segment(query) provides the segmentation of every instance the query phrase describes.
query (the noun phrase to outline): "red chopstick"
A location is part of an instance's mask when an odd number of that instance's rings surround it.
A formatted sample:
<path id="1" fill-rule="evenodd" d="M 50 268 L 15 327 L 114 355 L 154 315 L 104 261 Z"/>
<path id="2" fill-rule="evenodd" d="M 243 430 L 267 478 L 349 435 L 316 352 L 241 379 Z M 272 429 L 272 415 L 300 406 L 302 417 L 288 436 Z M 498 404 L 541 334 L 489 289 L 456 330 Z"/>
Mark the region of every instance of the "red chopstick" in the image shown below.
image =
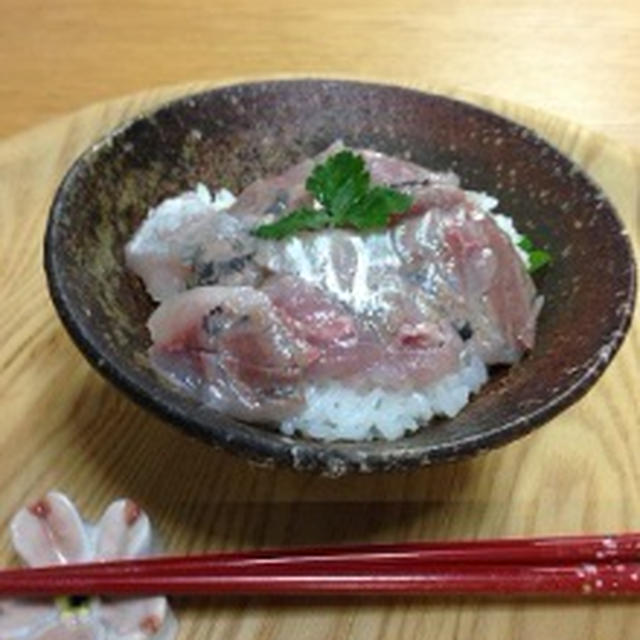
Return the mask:
<path id="1" fill-rule="evenodd" d="M 181 556 L 154 556 L 130 560 L 76 564 L 30 569 L 31 573 L 43 572 L 96 573 L 103 575 L 113 572 L 147 572 L 157 567 L 164 572 L 176 571 L 207 572 L 211 569 L 221 568 L 243 570 L 254 570 L 319 565 L 326 567 L 337 565 L 356 567 L 370 564 L 398 566 L 401 562 L 410 565 L 459 563 L 470 564 L 542 564 L 617 561 L 640 561 L 640 532 L 628 534 L 498 539 L 475 541 L 455 541 L 352 545 L 346 546 L 285 548 L 231 553 L 216 553 Z"/>
<path id="2" fill-rule="evenodd" d="M 371 594 L 396 593 L 470 594 L 627 595 L 640 593 L 640 534 L 624 534 L 612 536 L 588 536 L 449 542 L 286 549 L 242 553 L 163 557 L 32 569 L 0 571 L 0 595 L 53 595 L 63 593 L 101 594 L 270 594 L 329 594 L 334 593 Z"/>
<path id="3" fill-rule="evenodd" d="M 363 595 L 390 594 L 402 595 L 421 594 L 456 595 L 557 595 L 637 595 L 640 591 L 640 563 L 626 564 L 623 570 L 614 565 L 593 565 L 589 571 L 582 565 L 541 566 L 517 565 L 436 566 L 422 571 L 371 571 L 322 573 L 316 572 L 258 574 L 250 573 L 213 573 L 206 575 L 173 574 L 164 576 L 158 573 L 150 576 L 108 575 L 103 577 L 54 574 L 34 579 L 14 580 L 10 583 L 0 582 L 0 594 L 15 596 L 53 596 L 61 594 L 106 595 L 223 595 L 228 594 L 257 595 L 318 595 L 341 594 Z"/>

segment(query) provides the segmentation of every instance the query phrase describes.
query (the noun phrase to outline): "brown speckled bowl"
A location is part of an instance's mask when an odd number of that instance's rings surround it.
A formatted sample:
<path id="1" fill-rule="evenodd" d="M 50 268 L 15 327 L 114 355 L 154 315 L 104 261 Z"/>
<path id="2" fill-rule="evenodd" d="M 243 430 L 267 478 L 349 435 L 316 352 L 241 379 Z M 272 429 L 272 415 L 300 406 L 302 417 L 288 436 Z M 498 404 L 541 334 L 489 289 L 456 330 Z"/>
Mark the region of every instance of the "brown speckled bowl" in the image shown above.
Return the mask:
<path id="1" fill-rule="evenodd" d="M 134 399 L 192 435 L 258 461 L 331 474 L 411 468 L 465 456 L 507 443 L 539 426 L 580 397 L 596 381 L 620 345 L 629 323 L 635 295 L 635 269 L 629 241 L 607 198 L 570 161 L 530 131 L 490 112 L 447 98 L 389 86 L 340 81 L 294 80 L 235 85 L 181 99 L 137 120 L 84 153 L 69 170 L 53 202 L 45 243 L 45 264 L 52 297 L 65 326 L 91 364 Z M 393 442 L 323 444 L 287 436 L 227 418 L 160 380 L 149 366 L 147 351 L 150 341 L 144 324 L 153 307 L 140 282 L 123 267 L 123 246 L 152 205 L 201 181 L 214 188 L 225 186 L 237 192 L 258 176 L 281 171 L 304 156 L 315 154 L 339 137 L 357 147 L 372 147 L 391 154 L 409 154 L 417 162 L 438 169 L 455 169 L 466 187 L 489 192 L 500 199 L 500 209 L 512 213 L 518 227 L 551 253 L 555 261 L 538 283 L 547 301 L 540 319 L 537 347 L 525 360 L 491 382 L 455 419 L 442 421 L 410 437 Z"/>

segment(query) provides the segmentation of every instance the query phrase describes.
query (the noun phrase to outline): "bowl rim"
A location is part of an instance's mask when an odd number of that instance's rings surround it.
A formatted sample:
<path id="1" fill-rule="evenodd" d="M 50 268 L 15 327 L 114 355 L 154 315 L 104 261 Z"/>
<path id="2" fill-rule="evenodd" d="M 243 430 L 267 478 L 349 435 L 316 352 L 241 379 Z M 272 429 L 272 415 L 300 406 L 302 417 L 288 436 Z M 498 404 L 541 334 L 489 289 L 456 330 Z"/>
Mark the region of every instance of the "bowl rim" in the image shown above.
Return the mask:
<path id="1" fill-rule="evenodd" d="M 311 471 L 334 477 L 355 472 L 410 471 L 426 465 L 469 457 L 498 447 L 520 438 L 541 426 L 589 391 L 621 347 L 631 324 L 636 300 L 636 267 L 632 245 L 627 234 L 623 234 L 629 267 L 625 298 L 626 312 L 619 315 L 618 324 L 575 381 L 538 407 L 524 412 L 515 418 L 474 434 L 468 434 L 452 442 L 419 445 L 400 439 L 388 444 L 400 445 L 388 451 L 370 451 L 363 457 L 354 450 L 358 443 L 332 442 L 323 443 L 299 438 L 293 438 L 219 414 L 221 419 L 214 423 L 193 412 L 187 413 L 186 403 L 180 402 L 180 394 L 164 390 L 160 395 L 154 386 L 146 383 L 142 377 L 104 356 L 83 314 L 76 310 L 63 274 L 64 268 L 56 247 L 67 194 L 72 191 L 75 179 L 87 160 L 140 120 L 145 120 L 162 110 L 175 108 L 212 93 L 248 85 L 304 83 L 313 82 L 334 84 L 361 85 L 372 88 L 406 91 L 463 105 L 467 109 L 498 118 L 537 139 L 574 165 L 589 185 L 600 191 L 600 187 L 573 159 L 533 129 L 497 112 L 466 100 L 435 91 L 372 79 L 306 75 L 277 75 L 208 86 L 166 100 L 123 121 L 85 149 L 73 162 L 57 188 L 50 208 L 45 232 L 43 262 L 50 296 L 60 319 L 73 341 L 94 368 L 135 402 L 194 437 L 263 465 L 284 465 L 300 471 Z M 626 227 L 607 196 L 616 221 L 623 231 Z"/>

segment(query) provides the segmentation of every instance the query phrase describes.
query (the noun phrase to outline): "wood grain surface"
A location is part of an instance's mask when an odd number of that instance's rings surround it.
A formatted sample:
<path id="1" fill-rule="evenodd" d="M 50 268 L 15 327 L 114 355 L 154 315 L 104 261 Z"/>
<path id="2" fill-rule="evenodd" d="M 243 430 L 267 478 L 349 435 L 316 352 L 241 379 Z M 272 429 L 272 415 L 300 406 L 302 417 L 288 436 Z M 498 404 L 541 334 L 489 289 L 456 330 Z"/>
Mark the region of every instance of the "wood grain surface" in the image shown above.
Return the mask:
<path id="1" fill-rule="evenodd" d="M 550 111 L 625 142 L 640 146 L 640 4 L 635 0 L 395 0 L 325 0 L 313 3 L 296 0 L 0 0 L 0 137 L 97 101 L 160 85 L 246 74 L 301 71 L 376 74 L 404 83 L 420 79 L 460 86 Z"/>
<path id="2" fill-rule="evenodd" d="M 623 348 L 596 387 L 580 402 L 533 435 L 483 457 L 413 473 L 328 480 L 289 472 L 259 469 L 189 439 L 139 409 L 93 372 L 75 349 L 59 323 L 47 295 L 41 263 L 41 245 L 47 209 L 59 179 L 74 157 L 87 145 L 120 121 L 165 99 L 203 85 L 189 85 L 148 92 L 93 106 L 0 143 L 0 320 L 5 336 L 0 345 L 0 562 L 15 564 L 6 525 L 17 507 L 54 487 L 70 493 L 87 517 L 96 518 L 109 501 L 119 496 L 133 497 L 148 511 L 168 549 L 174 552 L 299 544 L 612 531 L 640 529 L 640 420 L 637 395 L 640 337 L 637 318 Z M 182 638 L 208 638 L 229 640 L 418 638 L 427 640 L 572 638 L 583 640 L 637 638 L 640 610 L 632 602 L 535 602 L 419 600 L 324 600 L 273 601 L 259 599 L 177 602 Z M 447 88 L 448 93 L 486 105 L 534 127 L 583 166 L 611 196 L 629 230 L 637 253 L 639 240 L 640 160 L 636 152 L 575 125 L 539 111 Z"/>

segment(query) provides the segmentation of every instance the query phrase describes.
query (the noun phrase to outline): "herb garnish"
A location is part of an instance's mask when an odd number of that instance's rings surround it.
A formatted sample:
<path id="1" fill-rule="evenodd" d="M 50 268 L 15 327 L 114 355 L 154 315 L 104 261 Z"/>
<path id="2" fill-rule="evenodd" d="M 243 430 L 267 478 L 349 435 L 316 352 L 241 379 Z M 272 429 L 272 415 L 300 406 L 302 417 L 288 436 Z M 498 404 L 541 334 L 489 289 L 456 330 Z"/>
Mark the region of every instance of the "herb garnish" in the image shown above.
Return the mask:
<path id="1" fill-rule="evenodd" d="M 527 253 L 529 260 L 529 265 L 528 269 L 529 273 L 533 273 L 551 262 L 551 255 L 544 250 L 535 248 L 530 238 L 524 235 L 518 243 L 518 247 Z"/>
<path id="2" fill-rule="evenodd" d="M 392 215 L 405 213 L 412 204 L 412 196 L 378 184 L 373 186 L 363 158 L 347 149 L 331 156 L 323 163 L 316 166 L 306 181 L 306 188 L 319 204 L 319 208 L 301 207 L 271 223 L 262 225 L 253 229 L 252 233 L 258 237 L 279 240 L 304 230 L 317 230 L 329 227 L 348 227 L 364 230 L 383 228 L 388 224 Z M 523 236 L 517 245 L 528 254 L 530 274 L 551 262 L 551 255 L 544 250 L 535 248 L 529 237 Z"/>
<path id="3" fill-rule="evenodd" d="M 315 198 L 320 205 L 318 209 L 306 207 L 300 208 L 270 224 L 261 225 L 253 230 L 254 235 L 262 238 L 281 239 L 302 230 L 316 230 L 328 227 L 350 227 L 362 230 L 382 228 L 387 225 L 391 215 L 405 213 L 412 204 L 411 196 L 381 185 L 372 186 L 370 176 L 362 157 L 346 150 L 329 157 L 324 163 L 316 165 L 306 182 L 306 188 Z"/>

